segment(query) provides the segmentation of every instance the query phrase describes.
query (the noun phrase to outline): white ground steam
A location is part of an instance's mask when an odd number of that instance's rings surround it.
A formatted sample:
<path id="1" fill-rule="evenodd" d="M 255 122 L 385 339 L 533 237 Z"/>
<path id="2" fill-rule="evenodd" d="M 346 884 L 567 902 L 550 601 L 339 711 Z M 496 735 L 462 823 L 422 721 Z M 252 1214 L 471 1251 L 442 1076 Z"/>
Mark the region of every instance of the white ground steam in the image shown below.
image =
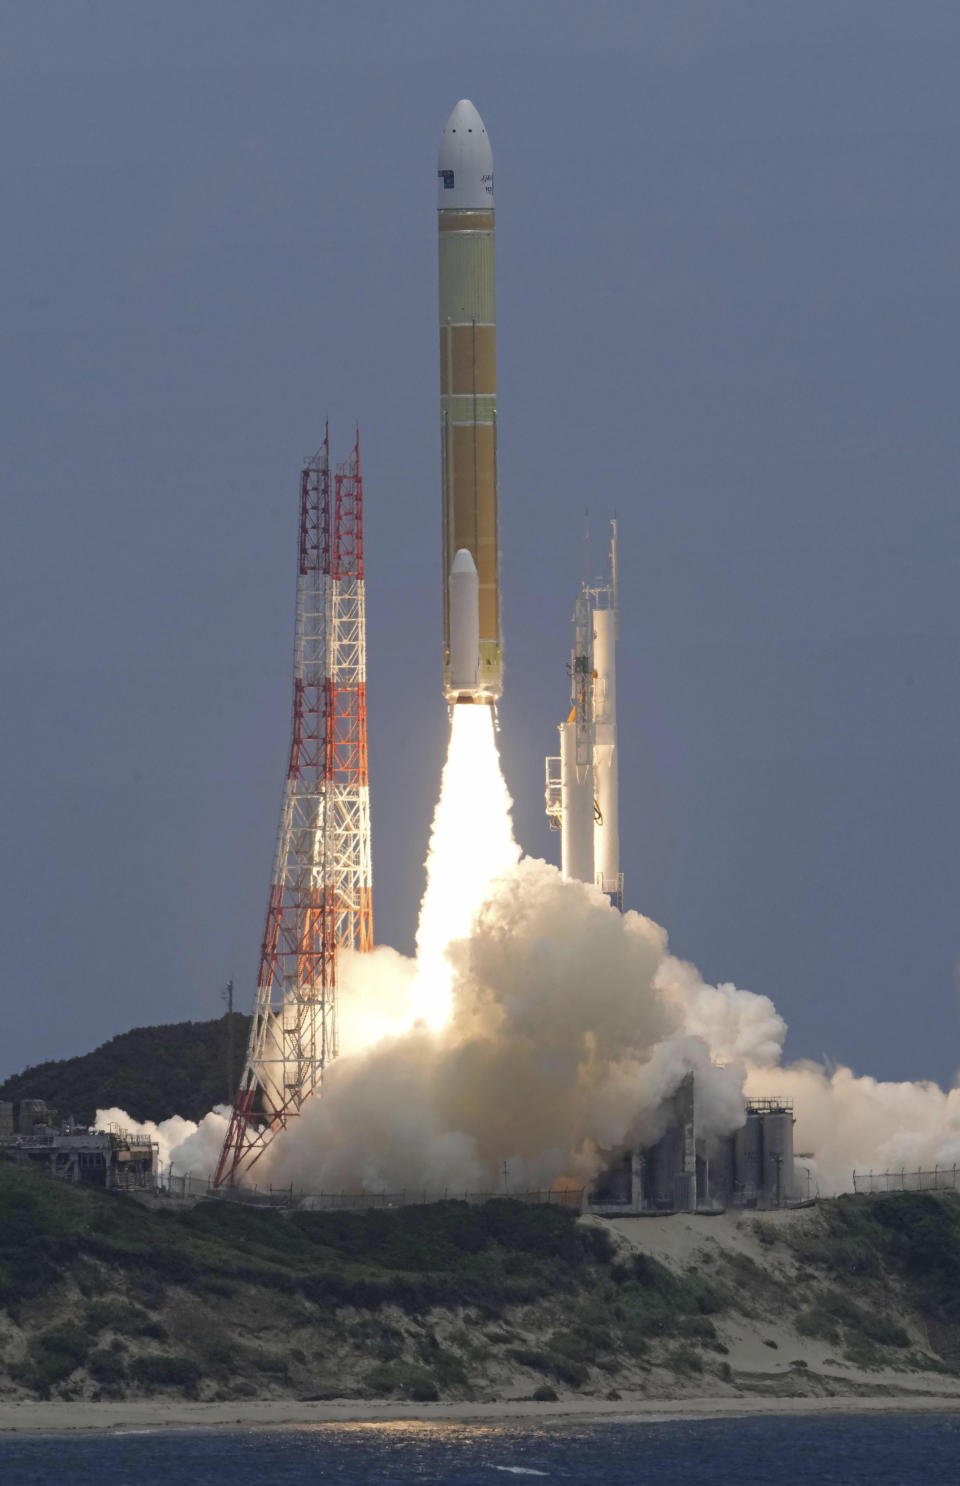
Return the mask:
<path id="1" fill-rule="evenodd" d="M 814 1063 L 803 1062 L 775 1070 L 773 1077 L 750 1070 L 746 1090 L 759 1095 L 773 1088 L 777 1094 L 794 1099 L 797 1118 L 795 1146 L 798 1152 L 813 1152 L 820 1191 L 825 1194 L 852 1190 L 852 1171 L 873 1172 L 942 1168 L 960 1164 L 960 1088 L 945 1091 L 933 1082 L 881 1082 L 866 1076 L 857 1077 L 849 1068 L 842 1066 L 830 1071 Z"/>
<path id="2" fill-rule="evenodd" d="M 769 999 L 728 985 L 706 986 L 694 967 L 669 955 L 665 930 L 633 911 L 619 915 L 593 886 L 563 881 L 555 867 L 519 856 L 488 707 L 457 707 L 432 831 L 415 961 L 383 946 L 370 955 L 341 957 L 341 1059 L 328 1071 L 324 1093 L 274 1141 L 255 1169 L 255 1180 L 310 1190 L 501 1189 L 505 1162 L 508 1184 L 516 1190 L 569 1179 L 579 1185 L 596 1171 L 601 1151 L 634 1136 L 647 1141 L 659 1134 L 663 1102 L 690 1067 L 696 1071 L 698 1125 L 703 1135 L 728 1133 L 742 1121 L 741 1091 L 789 1096 L 796 1102 L 798 1151 L 815 1151 L 821 1192 L 849 1189 L 851 1169 L 951 1165 L 960 1159 L 960 1089 L 946 1093 L 934 1084 L 886 1084 L 809 1064 L 780 1066 L 785 1025 Z M 164 1160 L 205 1175 L 213 1168 L 226 1129 L 226 1110 L 209 1113 L 199 1128 L 175 1119 L 154 1127 Z M 131 1127 L 121 1110 L 103 1115 Z"/>
<path id="3" fill-rule="evenodd" d="M 188 1170 L 206 1175 L 215 1169 L 230 1113 L 227 1106 L 217 1106 L 206 1115 L 199 1125 L 194 1122 L 175 1115 L 156 1123 L 149 1121 L 137 1122 L 119 1108 L 97 1109 L 95 1119 L 96 1128 L 107 1129 L 113 1126 L 124 1132 L 145 1135 L 157 1144 L 160 1167 L 165 1171 L 173 1160 L 175 1171 L 181 1174 Z"/>

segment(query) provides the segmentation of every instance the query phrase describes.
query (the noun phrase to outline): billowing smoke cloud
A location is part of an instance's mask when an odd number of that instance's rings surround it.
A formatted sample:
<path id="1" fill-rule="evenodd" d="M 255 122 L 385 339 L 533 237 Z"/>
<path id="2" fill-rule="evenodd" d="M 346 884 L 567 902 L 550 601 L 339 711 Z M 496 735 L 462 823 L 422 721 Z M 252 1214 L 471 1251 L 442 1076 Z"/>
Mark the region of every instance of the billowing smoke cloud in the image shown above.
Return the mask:
<path id="1" fill-rule="evenodd" d="M 95 1127 L 103 1131 L 113 1127 L 123 1132 L 147 1136 L 158 1145 L 159 1162 L 164 1166 L 169 1163 L 171 1151 L 195 1135 L 198 1128 L 196 1123 L 175 1115 L 156 1123 L 149 1121 L 139 1123 L 120 1108 L 114 1107 L 96 1110 Z"/>
<path id="2" fill-rule="evenodd" d="M 411 1020 L 411 1008 L 416 998 L 417 963 L 388 946 L 380 945 L 371 952 L 362 955 L 349 950 L 338 955 L 337 1017 L 340 1052 L 345 1056 L 355 1056 L 386 1037 L 406 1030 Z"/>
<path id="3" fill-rule="evenodd" d="M 698 1121 L 702 1133 L 726 1134 L 742 1123 L 744 1061 L 776 1058 L 785 1028 L 768 1002 L 727 988 L 706 988 L 691 967 L 668 956 L 664 930 L 635 912 L 619 914 L 593 885 L 564 881 L 556 868 L 529 858 L 520 861 L 488 708 L 455 708 L 450 746 L 432 831 L 415 964 L 395 954 L 345 957 L 351 1025 L 374 1046 L 357 1044 L 328 1071 L 322 1100 L 311 1102 L 258 1163 L 258 1179 L 319 1190 L 500 1189 L 505 1172 L 513 1188 L 544 1186 L 564 1178 L 580 1183 L 594 1175 L 608 1150 L 630 1139 L 655 1139 L 665 1124 L 664 1104 L 690 1069 L 696 1070 Z M 715 1042 L 723 1047 L 725 1068 L 710 1056 Z"/>
<path id="4" fill-rule="evenodd" d="M 510 824 L 510 801 L 500 772 L 489 709 L 458 706 L 431 839 L 415 961 L 385 946 L 368 955 L 340 956 L 341 1057 L 327 1072 L 323 1094 L 275 1138 L 254 1170 L 254 1180 L 311 1191 L 500 1190 L 504 1174 L 514 1190 L 591 1179 L 609 1150 L 627 1141 L 654 1141 L 666 1125 L 665 1103 L 689 1070 L 695 1071 L 698 1132 L 705 1137 L 733 1132 L 743 1121 L 743 1092 L 794 1098 L 797 1150 L 816 1152 L 814 1179 L 823 1193 L 849 1189 L 852 1170 L 955 1163 L 960 1157 L 960 1089 L 946 1093 L 933 1084 L 886 1084 L 809 1064 L 780 1066 L 786 1026 L 769 999 L 727 984 L 707 986 L 693 966 L 669 954 L 665 930 L 636 912 L 617 913 L 597 888 L 568 881 L 545 862 L 520 857 Z M 174 1170 L 206 1174 L 214 1168 L 226 1127 L 227 1110 L 211 1112 L 198 1128 L 174 1119 L 152 1128 Z M 130 1125 L 119 1110 L 104 1115 Z"/>
<path id="5" fill-rule="evenodd" d="M 812 1171 L 816 1187 L 825 1195 L 852 1190 L 852 1172 L 876 1172 L 941 1168 L 960 1164 L 960 1088 L 945 1091 L 933 1082 L 881 1082 L 869 1077 L 857 1077 L 847 1066 L 829 1070 L 815 1063 L 804 1062 L 776 1069 L 773 1081 L 769 1071 L 749 1070 L 746 1093 L 767 1094 L 773 1089 L 778 1095 L 793 1099 L 797 1121 L 795 1136 L 796 1151 L 813 1153 Z"/>
<path id="6" fill-rule="evenodd" d="M 467 937 L 449 947 L 453 986 L 453 1014 L 441 1030 L 417 1022 L 407 1033 L 385 1039 L 364 1055 L 342 1058 L 328 1073 L 323 1099 L 314 1102 L 260 1163 L 278 1186 L 291 1181 L 316 1190 L 497 1189 L 506 1163 L 510 1186 L 546 1186 L 563 1176 L 582 1181 L 597 1171 L 599 1152 L 656 1123 L 662 1104 L 691 1066 L 697 1068 L 702 1107 L 720 1133 L 742 1123 L 741 1070 L 714 1068 L 704 1041 L 684 1035 L 682 1000 L 654 983 L 663 961 L 663 933 L 636 913 L 618 914 L 593 886 L 563 882 L 557 869 L 528 858 L 496 877 Z"/>
<path id="7" fill-rule="evenodd" d="M 181 1175 L 190 1172 L 206 1176 L 215 1169 L 231 1112 L 227 1106 L 217 1106 L 207 1114 L 199 1124 L 175 1115 L 157 1123 L 150 1121 L 138 1122 L 119 1108 L 97 1109 L 94 1127 L 104 1130 L 112 1126 L 124 1132 L 146 1136 L 157 1144 L 158 1150 L 158 1165 L 165 1173 L 173 1163 L 175 1172 Z"/>

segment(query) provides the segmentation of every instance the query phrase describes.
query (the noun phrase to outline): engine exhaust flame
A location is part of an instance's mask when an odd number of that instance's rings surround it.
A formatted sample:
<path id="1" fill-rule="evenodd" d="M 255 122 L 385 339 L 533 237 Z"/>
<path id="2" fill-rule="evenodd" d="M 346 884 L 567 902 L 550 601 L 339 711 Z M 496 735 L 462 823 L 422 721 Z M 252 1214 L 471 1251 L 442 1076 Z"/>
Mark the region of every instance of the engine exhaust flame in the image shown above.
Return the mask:
<path id="1" fill-rule="evenodd" d="M 448 945 L 469 935 L 474 916 L 485 900 L 492 880 L 519 860 L 520 850 L 514 838 L 511 816 L 512 803 L 501 770 L 494 729 L 493 708 L 481 705 L 453 707 L 447 760 L 443 771 L 440 795 L 432 825 L 426 866 L 427 880 L 417 932 L 417 975 L 410 995 L 413 1018 L 422 1018 L 433 1030 L 443 1027 L 450 1019 L 453 972 L 447 957 Z"/>

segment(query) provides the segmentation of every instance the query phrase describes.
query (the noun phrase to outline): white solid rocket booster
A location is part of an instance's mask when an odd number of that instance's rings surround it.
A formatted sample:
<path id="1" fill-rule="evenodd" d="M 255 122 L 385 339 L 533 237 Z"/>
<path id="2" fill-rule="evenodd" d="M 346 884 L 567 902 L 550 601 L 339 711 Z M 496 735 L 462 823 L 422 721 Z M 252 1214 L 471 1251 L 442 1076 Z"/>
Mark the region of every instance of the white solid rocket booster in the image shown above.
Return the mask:
<path id="1" fill-rule="evenodd" d="M 480 664 L 479 607 L 479 584 L 477 568 L 468 549 L 460 549 L 456 553 L 449 572 L 449 641 L 450 669 L 449 690 L 455 699 L 461 692 L 471 694 L 477 690 Z"/>

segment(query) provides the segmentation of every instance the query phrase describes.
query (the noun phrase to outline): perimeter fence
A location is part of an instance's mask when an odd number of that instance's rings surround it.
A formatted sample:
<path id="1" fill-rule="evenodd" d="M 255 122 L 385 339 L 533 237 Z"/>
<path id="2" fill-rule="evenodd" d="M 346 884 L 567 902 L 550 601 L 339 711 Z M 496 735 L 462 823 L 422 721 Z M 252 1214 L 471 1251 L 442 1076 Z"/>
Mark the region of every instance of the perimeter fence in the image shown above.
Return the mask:
<path id="1" fill-rule="evenodd" d="M 953 1190 L 960 1190 L 960 1169 L 956 1164 L 951 1167 L 935 1167 L 930 1170 L 899 1170 L 876 1173 L 872 1172 L 853 1172 L 853 1186 L 856 1193 L 874 1195 L 887 1192 L 908 1191 L 915 1192 Z"/>
<path id="2" fill-rule="evenodd" d="M 215 1188 L 212 1178 L 203 1178 L 189 1173 L 179 1174 L 168 1167 L 158 1175 L 155 1191 L 169 1197 L 192 1199 L 207 1198 L 269 1208 L 298 1208 L 321 1211 L 365 1211 L 431 1204 L 446 1201 L 460 1201 L 476 1206 L 494 1200 L 509 1200 L 534 1205 L 552 1205 L 579 1211 L 583 1209 L 584 1189 L 471 1191 L 452 1189 L 423 1189 L 386 1193 L 348 1193 L 312 1192 L 299 1189 L 292 1185 L 284 1187 L 253 1185 Z"/>

